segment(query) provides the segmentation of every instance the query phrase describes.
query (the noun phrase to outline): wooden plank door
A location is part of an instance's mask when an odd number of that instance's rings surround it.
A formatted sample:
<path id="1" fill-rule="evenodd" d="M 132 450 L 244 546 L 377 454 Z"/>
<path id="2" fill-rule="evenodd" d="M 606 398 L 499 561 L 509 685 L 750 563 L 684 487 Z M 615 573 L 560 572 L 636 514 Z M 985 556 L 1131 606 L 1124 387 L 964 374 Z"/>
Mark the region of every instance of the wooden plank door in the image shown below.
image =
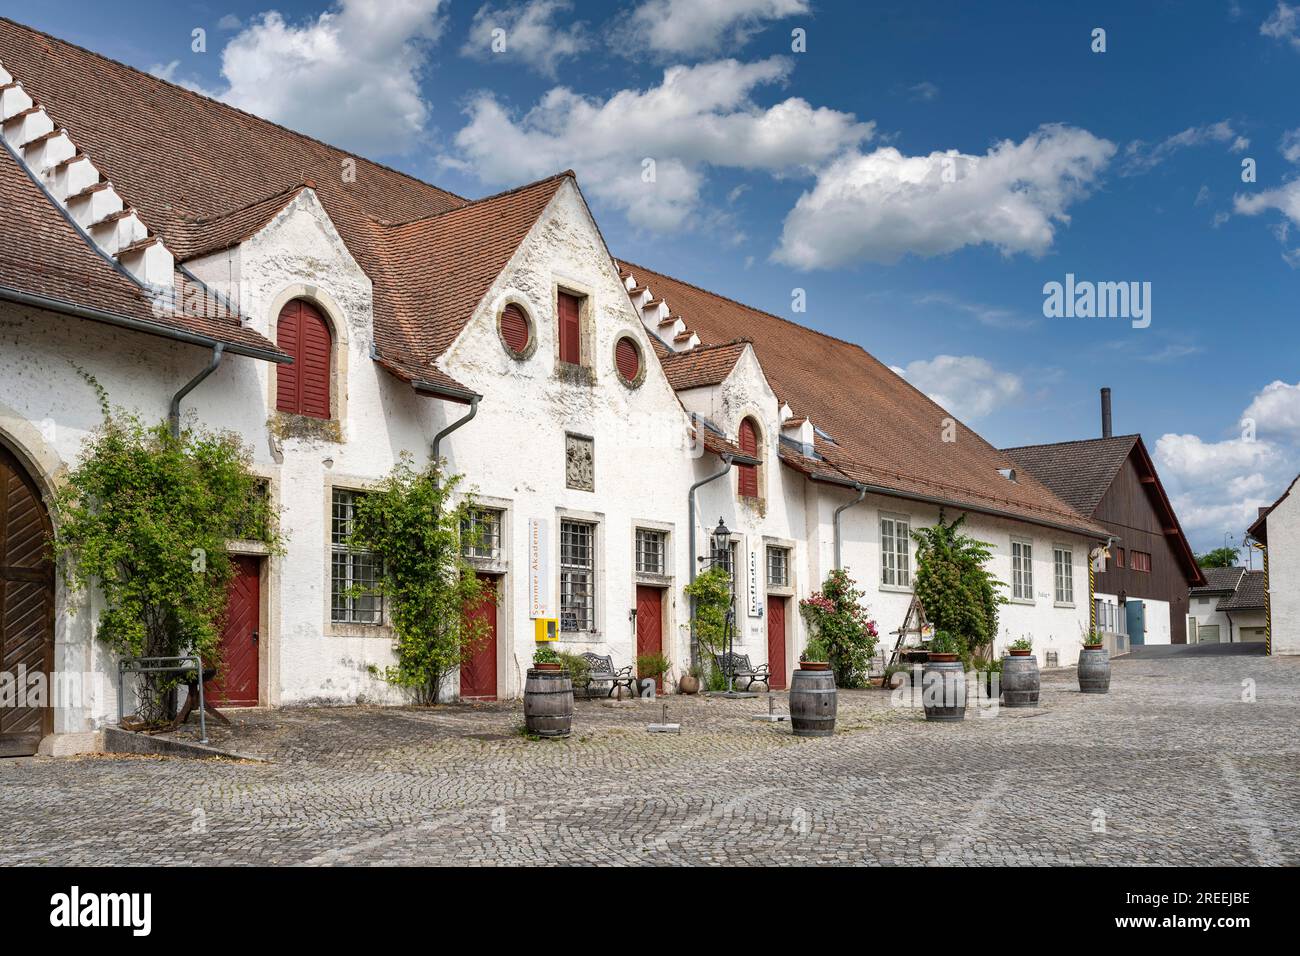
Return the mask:
<path id="1" fill-rule="evenodd" d="M 479 579 L 487 588 L 484 599 L 471 613 L 472 618 L 487 622 L 487 635 L 483 642 L 476 647 L 471 657 L 460 667 L 460 695 L 462 699 L 493 700 L 497 699 L 498 623 L 498 583 L 495 577 L 480 575 Z"/>
<path id="2" fill-rule="evenodd" d="M 663 618 L 662 614 L 663 590 L 657 587 L 637 585 L 637 613 L 636 618 L 637 640 L 637 655 L 663 654 Z M 663 681 L 662 676 L 656 680 L 658 693 L 663 693 Z"/>
<path id="3" fill-rule="evenodd" d="M 0 756 L 35 755 L 42 737 L 53 732 L 53 709 L 49 706 L 53 683 L 54 627 L 54 569 L 48 545 L 52 528 L 38 488 L 16 457 L 0 446 L 0 672 L 11 676 L 12 699 L 0 699 Z M 45 674 L 43 694 L 35 676 Z"/>
<path id="4" fill-rule="evenodd" d="M 227 615 L 220 645 L 221 658 L 220 671 L 216 679 L 205 684 L 205 697 L 214 703 L 230 707 L 259 705 L 261 578 L 261 559 L 253 556 L 232 557 L 234 574 L 228 587 Z"/>
<path id="5" fill-rule="evenodd" d="M 787 663 L 786 611 L 789 598 L 769 595 L 767 599 L 767 640 L 769 672 L 771 679 L 769 690 L 785 689 L 787 685 L 786 679 Z"/>

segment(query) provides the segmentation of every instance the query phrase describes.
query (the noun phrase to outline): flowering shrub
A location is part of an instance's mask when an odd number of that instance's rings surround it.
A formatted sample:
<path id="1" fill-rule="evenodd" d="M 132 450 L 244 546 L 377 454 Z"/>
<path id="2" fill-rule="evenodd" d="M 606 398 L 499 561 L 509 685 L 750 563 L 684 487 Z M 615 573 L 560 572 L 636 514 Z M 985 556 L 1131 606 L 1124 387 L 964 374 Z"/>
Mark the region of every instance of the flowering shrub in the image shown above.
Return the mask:
<path id="1" fill-rule="evenodd" d="M 816 639 L 825 646 L 838 687 L 864 686 L 867 678 L 871 659 L 879 638 L 876 622 L 870 618 L 867 609 L 860 602 L 865 593 L 856 586 L 856 582 L 841 568 L 830 572 L 821 589 L 800 602 L 800 609 Z"/>

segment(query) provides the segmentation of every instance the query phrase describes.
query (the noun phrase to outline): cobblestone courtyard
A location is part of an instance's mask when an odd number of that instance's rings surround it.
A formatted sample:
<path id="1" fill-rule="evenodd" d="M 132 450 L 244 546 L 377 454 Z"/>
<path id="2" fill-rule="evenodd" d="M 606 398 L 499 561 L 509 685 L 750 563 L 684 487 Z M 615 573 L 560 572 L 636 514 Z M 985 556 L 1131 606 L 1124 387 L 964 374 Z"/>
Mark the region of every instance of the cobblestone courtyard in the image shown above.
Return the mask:
<path id="1" fill-rule="evenodd" d="M 234 730 L 214 734 L 214 742 L 266 762 L 137 757 L 0 759 L 0 864 L 901 864 L 1300 864 L 1300 658 L 1223 657 L 1117 661 L 1110 696 L 1080 696 L 1071 670 L 1044 673 L 1042 708 L 940 726 L 890 706 L 887 691 L 841 692 L 839 729 L 831 739 L 794 739 L 787 725 L 752 721 L 767 701 L 670 698 L 670 718 L 684 724 L 681 736 L 648 734 L 644 726 L 660 717 L 659 704 L 579 702 L 572 739 L 532 741 L 519 735 L 520 703 L 394 710 L 363 707 L 238 713 Z M 1256 702 L 1241 702 L 1246 678 L 1256 681 Z"/>

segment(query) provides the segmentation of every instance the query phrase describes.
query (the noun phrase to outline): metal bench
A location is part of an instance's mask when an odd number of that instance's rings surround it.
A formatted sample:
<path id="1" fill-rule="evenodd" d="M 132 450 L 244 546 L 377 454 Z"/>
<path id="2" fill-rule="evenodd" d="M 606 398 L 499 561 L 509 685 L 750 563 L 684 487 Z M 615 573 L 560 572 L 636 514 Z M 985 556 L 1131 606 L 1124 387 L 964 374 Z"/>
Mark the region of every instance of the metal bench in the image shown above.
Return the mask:
<path id="1" fill-rule="evenodd" d="M 729 653 L 714 655 L 716 665 L 724 675 L 728 672 L 728 658 L 730 662 L 730 671 L 733 688 L 735 681 L 742 679 L 746 680 L 746 692 L 755 683 L 763 683 L 766 689 L 770 690 L 770 681 L 768 664 L 763 664 L 756 668 L 752 666 L 749 655 Z"/>
<path id="2" fill-rule="evenodd" d="M 594 652 L 584 652 L 581 656 L 589 663 L 590 669 L 584 689 L 586 697 L 590 698 L 592 685 L 608 683 L 609 687 L 606 696 L 611 698 L 616 691 L 623 687 L 627 688 L 632 697 L 636 697 L 635 679 L 632 673 L 633 668 L 631 664 L 616 670 L 613 665 L 612 656 L 595 654 Z"/>

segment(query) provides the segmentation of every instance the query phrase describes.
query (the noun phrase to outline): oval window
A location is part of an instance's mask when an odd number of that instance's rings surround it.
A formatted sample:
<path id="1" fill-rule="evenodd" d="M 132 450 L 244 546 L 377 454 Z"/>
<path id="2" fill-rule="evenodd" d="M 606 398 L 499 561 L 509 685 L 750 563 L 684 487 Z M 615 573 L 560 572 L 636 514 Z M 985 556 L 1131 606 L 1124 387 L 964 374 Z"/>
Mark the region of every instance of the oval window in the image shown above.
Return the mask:
<path id="1" fill-rule="evenodd" d="M 641 354 L 637 345 L 630 337 L 623 337 L 617 342 L 615 350 L 615 360 L 618 373 L 621 379 L 627 384 L 632 385 L 637 383 L 641 372 Z"/>
<path id="2" fill-rule="evenodd" d="M 502 311 L 499 326 L 502 339 L 508 349 L 517 357 L 524 357 L 530 342 L 530 325 L 527 315 L 522 307 L 515 303 L 508 303 Z"/>

